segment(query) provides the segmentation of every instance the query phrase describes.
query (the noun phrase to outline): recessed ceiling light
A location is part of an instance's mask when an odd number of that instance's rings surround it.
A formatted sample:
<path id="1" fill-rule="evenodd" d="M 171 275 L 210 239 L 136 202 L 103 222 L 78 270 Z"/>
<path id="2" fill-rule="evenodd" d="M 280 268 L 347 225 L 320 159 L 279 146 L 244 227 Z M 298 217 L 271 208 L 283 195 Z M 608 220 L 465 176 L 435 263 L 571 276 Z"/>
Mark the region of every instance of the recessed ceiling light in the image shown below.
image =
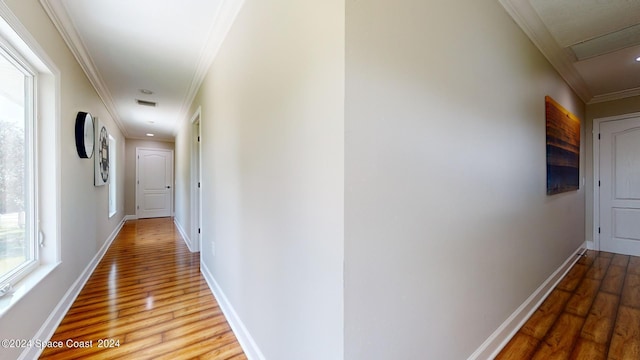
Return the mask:
<path id="1" fill-rule="evenodd" d="M 636 58 L 635 61 L 640 62 L 640 56 Z"/>
<path id="2" fill-rule="evenodd" d="M 153 91 L 146 89 L 140 89 L 139 91 L 144 94 L 150 95 L 153 94 Z"/>
<path id="3" fill-rule="evenodd" d="M 154 135 L 153 133 L 147 133 L 146 136 L 151 137 L 155 136 Z"/>

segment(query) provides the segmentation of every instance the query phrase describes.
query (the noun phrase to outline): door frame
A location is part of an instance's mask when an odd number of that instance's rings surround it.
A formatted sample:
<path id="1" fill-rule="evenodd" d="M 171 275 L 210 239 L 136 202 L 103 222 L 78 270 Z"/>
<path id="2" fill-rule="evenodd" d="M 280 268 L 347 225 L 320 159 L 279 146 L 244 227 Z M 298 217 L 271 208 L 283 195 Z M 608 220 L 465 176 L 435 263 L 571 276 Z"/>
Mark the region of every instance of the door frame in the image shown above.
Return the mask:
<path id="1" fill-rule="evenodd" d="M 136 147 L 135 170 L 136 168 L 135 189 L 134 195 L 135 197 L 135 208 L 136 218 L 139 219 L 139 186 L 140 182 L 139 163 L 139 155 L 141 150 L 154 151 L 161 151 L 170 152 L 171 156 L 171 176 L 170 203 L 170 207 L 169 211 L 171 217 L 174 217 L 174 207 L 175 185 L 175 163 L 174 150 L 161 148 Z"/>
<path id="2" fill-rule="evenodd" d="M 201 227 L 202 221 L 202 188 L 201 177 L 202 165 L 201 136 L 201 107 L 198 107 L 191 119 L 191 162 L 190 166 L 191 192 L 190 196 L 191 210 L 191 233 L 193 252 L 199 252 L 201 247 L 202 231 Z M 200 184 L 200 188 L 198 190 L 198 184 Z"/>
<path id="3" fill-rule="evenodd" d="M 600 225 L 600 203 L 599 199 L 600 195 L 600 187 L 597 185 L 600 178 L 600 127 L 602 123 L 623 120 L 640 117 L 640 112 L 626 114 L 607 117 L 594 119 L 592 132 L 593 138 L 593 151 L 592 155 L 593 161 L 593 212 L 592 216 L 593 227 L 592 231 L 594 244 L 593 245 L 593 250 L 600 250 L 601 246 L 600 241 L 600 235 L 599 231 Z"/>

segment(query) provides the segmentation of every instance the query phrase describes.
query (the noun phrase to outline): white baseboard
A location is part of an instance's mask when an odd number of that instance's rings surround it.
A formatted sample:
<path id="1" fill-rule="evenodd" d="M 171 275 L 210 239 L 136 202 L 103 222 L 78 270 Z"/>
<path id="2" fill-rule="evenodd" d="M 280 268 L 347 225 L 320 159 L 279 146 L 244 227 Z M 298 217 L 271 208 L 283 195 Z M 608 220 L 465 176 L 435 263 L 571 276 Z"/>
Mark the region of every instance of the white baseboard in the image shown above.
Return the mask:
<path id="1" fill-rule="evenodd" d="M 548 279 L 543 282 L 525 302 L 512 313 L 507 320 L 466 360 L 475 360 L 494 359 L 509 341 L 542 303 L 580 257 L 578 255 L 586 251 L 586 241 L 575 251 L 571 255 Z"/>
<path id="2" fill-rule="evenodd" d="M 93 272 L 102 259 L 108 249 L 122 228 L 126 220 L 126 216 L 118 225 L 110 235 L 103 245 L 73 284 L 68 290 L 33 338 L 35 339 L 50 340 L 59 325 Z M 44 350 L 35 346 L 24 350 L 18 359 L 19 360 L 37 359 Z"/>
<path id="3" fill-rule="evenodd" d="M 249 360 L 266 360 L 256 343 L 243 323 L 226 297 L 224 293 L 215 280 L 213 276 L 204 262 L 201 262 L 201 270 L 204 277 L 219 305 L 226 319 L 239 342 L 245 354 Z"/>
<path id="4" fill-rule="evenodd" d="M 137 220 L 138 219 L 137 215 L 125 215 L 124 220 L 125 221 L 133 220 Z"/>
<path id="5" fill-rule="evenodd" d="M 197 252 L 193 247 L 191 241 L 191 240 L 182 227 L 176 219 L 175 216 L 173 219 L 175 224 L 185 243 L 191 252 Z"/>

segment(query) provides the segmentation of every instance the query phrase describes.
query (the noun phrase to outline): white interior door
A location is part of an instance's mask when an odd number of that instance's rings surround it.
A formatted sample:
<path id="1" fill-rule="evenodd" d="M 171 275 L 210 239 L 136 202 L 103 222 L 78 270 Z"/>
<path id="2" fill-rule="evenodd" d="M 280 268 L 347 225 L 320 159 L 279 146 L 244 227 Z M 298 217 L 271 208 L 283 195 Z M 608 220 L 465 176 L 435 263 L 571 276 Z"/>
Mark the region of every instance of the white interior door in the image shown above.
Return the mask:
<path id="1" fill-rule="evenodd" d="M 599 154 L 600 182 L 600 250 L 631 255 L 640 255 L 640 117 L 634 117 L 620 120 L 600 122 L 600 150 Z"/>
<path id="2" fill-rule="evenodd" d="M 165 217 L 171 216 L 173 193 L 173 150 L 151 149 L 136 149 L 137 157 L 137 217 L 142 218 Z"/>

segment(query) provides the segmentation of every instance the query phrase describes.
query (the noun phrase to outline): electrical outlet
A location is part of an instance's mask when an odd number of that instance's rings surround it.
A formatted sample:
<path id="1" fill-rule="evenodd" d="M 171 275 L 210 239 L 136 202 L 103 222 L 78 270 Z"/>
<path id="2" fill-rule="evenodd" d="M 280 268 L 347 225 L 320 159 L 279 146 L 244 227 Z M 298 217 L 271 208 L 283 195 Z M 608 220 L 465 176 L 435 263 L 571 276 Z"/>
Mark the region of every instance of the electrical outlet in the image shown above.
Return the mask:
<path id="1" fill-rule="evenodd" d="M 213 256 L 215 257 L 216 253 L 216 249 L 215 242 L 212 241 L 211 244 L 211 251 Z"/>

